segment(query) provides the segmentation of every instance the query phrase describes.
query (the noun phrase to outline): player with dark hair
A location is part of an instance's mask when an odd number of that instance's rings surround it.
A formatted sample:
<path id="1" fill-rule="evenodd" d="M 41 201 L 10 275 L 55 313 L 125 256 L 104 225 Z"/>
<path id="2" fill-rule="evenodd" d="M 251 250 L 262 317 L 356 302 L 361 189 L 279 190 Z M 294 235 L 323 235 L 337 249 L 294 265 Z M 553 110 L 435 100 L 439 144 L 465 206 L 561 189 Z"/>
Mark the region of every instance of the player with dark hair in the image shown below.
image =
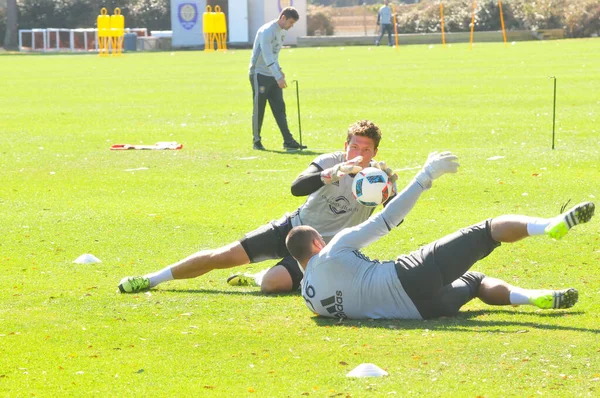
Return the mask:
<path id="1" fill-rule="evenodd" d="M 596 207 L 590 202 L 581 203 L 555 218 L 536 218 L 520 215 L 506 215 L 492 218 L 463 229 L 391 261 L 371 260 L 359 251 L 388 233 L 394 227 L 400 224 L 419 198 L 422 192 L 430 187 L 433 180 L 448 172 L 457 171 L 452 157 L 442 158 L 435 154 L 406 189 L 389 202 L 385 209 L 359 225 L 342 230 L 327 244 L 315 229 L 309 226 L 299 226 L 291 230 L 286 241 L 289 252 L 297 259 L 305 271 L 302 287 L 302 294 L 309 309 L 321 316 L 356 319 L 424 319 L 455 315 L 464 304 L 476 297 L 491 305 L 533 305 L 543 309 L 570 308 L 578 301 L 577 289 L 551 290 L 532 290 L 515 287 L 506 282 L 468 269 L 503 243 L 514 242 L 531 236 L 545 234 L 559 240 L 575 225 L 590 221 Z"/>
<path id="2" fill-rule="evenodd" d="M 253 101 L 252 129 L 253 133 L 253 148 L 257 150 L 265 150 L 261 140 L 261 132 L 267 101 L 269 102 L 270 107 L 284 140 L 283 145 L 284 149 L 291 150 L 306 149 L 305 145 L 300 145 L 293 137 L 288 127 L 285 104 L 282 89 L 287 87 L 285 76 L 279 64 L 278 57 L 284 42 L 286 33 L 299 19 L 299 15 L 296 9 L 292 7 L 286 7 L 281 12 L 278 19 L 267 23 L 258 30 L 255 39 L 249 68 L 250 82 L 252 87 Z"/>
<path id="3" fill-rule="evenodd" d="M 397 177 L 384 163 L 374 161 L 381 138 L 381 130 L 372 122 L 363 120 L 349 126 L 343 151 L 320 155 L 312 161 L 308 168 L 300 174 L 292 184 L 291 191 L 294 196 L 307 196 L 305 203 L 296 210 L 249 233 L 243 238 L 219 249 L 200 251 L 176 263 L 150 274 L 123 278 L 119 285 L 119 290 L 124 293 L 133 293 L 148 289 L 166 281 L 198 277 L 214 269 L 222 269 L 279 258 L 283 258 L 264 275 L 261 286 L 264 293 L 287 292 L 298 289 L 302 278 L 302 273 L 297 263 L 289 254 L 285 245 L 285 238 L 292 227 L 300 225 L 311 225 L 321 233 L 327 241 L 343 228 L 356 225 L 367 219 L 372 214 L 373 209 L 359 204 L 352 195 L 351 188 L 354 174 L 368 166 L 376 166 L 382 168 L 394 182 Z M 242 274 L 230 279 L 230 284 L 243 284 L 248 282 L 249 278 Z"/>

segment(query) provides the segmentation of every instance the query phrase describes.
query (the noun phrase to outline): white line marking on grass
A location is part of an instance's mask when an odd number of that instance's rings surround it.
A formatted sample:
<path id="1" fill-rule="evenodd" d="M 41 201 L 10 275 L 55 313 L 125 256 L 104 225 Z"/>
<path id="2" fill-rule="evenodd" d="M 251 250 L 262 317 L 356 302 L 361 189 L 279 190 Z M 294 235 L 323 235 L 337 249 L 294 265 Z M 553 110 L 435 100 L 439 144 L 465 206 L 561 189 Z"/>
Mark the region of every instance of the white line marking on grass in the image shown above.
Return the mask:
<path id="1" fill-rule="evenodd" d="M 137 168 L 123 170 L 126 172 L 138 171 L 143 170 L 148 170 L 148 167 L 141 167 Z"/>

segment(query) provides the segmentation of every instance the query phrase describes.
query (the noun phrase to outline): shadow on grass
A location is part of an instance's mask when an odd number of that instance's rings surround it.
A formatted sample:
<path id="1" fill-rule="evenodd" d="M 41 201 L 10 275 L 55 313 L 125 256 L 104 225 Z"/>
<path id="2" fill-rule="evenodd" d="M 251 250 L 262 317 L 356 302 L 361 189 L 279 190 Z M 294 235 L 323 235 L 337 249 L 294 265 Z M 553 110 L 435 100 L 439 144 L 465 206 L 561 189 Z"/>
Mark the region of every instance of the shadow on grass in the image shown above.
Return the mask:
<path id="1" fill-rule="evenodd" d="M 159 289 L 158 291 L 173 293 L 211 294 L 226 295 L 236 295 L 249 296 L 247 295 L 255 296 L 274 297 L 299 296 L 299 289 L 297 292 L 279 293 L 276 294 L 272 293 L 264 293 L 259 290 L 221 290 L 199 289 Z"/>
<path id="2" fill-rule="evenodd" d="M 295 155 L 312 156 L 316 156 L 320 155 L 324 153 L 335 152 L 333 151 L 321 151 L 307 150 L 309 149 L 303 150 L 287 150 L 283 149 L 279 150 L 273 149 L 266 149 L 262 151 L 254 151 L 258 153 L 270 152 L 268 153 L 283 154 L 291 154 Z"/>
<path id="3" fill-rule="evenodd" d="M 530 329 L 586 332 L 600 334 L 600 329 L 594 329 L 543 323 L 535 321 L 523 321 L 523 317 L 529 318 L 534 317 L 542 319 L 573 317 L 587 314 L 582 311 L 558 312 L 529 312 L 525 313 L 499 309 L 488 310 L 464 311 L 453 317 L 448 317 L 430 320 L 344 320 L 340 322 L 340 320 L 316 316 L 311 319 L 319 326 L 365 327 L 372 328 L 407 330 L 454 331 L 492 333 L 525 333 Z M 510 320 L 491 320 L 486 318 L 499 315 L 514 318 Z M 517 330 L 514 328 L 522 328 Z"/>

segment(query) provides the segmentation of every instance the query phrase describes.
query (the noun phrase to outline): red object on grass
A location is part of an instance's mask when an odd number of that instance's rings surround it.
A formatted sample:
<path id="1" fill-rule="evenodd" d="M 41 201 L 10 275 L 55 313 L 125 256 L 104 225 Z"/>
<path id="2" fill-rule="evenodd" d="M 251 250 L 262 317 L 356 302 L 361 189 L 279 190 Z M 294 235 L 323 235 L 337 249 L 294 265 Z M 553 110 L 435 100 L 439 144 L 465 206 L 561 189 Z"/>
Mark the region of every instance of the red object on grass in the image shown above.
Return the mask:
<path id="1" fill-rule="evenodd" d="M 111 146 L 110 150 L 178 150 L 182 149 L 183 145 L 176 142 L 159 142 L 153 145 L 145 145 L 139 144 L 141 145 L 129 144 L 115 144 Z"/>

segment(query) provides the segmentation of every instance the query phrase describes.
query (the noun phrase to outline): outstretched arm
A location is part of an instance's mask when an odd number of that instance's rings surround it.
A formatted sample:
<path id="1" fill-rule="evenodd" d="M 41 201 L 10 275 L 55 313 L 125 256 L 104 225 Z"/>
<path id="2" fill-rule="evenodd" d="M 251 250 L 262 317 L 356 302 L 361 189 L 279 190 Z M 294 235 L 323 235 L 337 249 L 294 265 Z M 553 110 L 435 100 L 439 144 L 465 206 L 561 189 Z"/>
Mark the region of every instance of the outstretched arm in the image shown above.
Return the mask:
<path id="1" fill-rule="evenodd" d="M 399 225 L 414 206 L 422 193 L 431 186 L 433 180 L 447 173 L 455 173 L 458 168 L 457 157 L 448 152 L 441 153 L 433 152 L 429 156 L 422 170 L 418 172 L 414 179 L 406 186 L 404 190 L 393 198 L 384 209 L 356 227 L 345 229 L 334 237 L 329 244 L 333 250 L 353 250 L 366 247 L 388 233 L 391 229 Z"/>
<path id="2" fill-rule="evenodd" d="M 322 169 L 317 165 L 313 163 L 296 178 L 293 182 L 291 188 L 291 192 L 293 196 L 306 196 L 316 191 L 324 185 L 323 181 L 321 179 L 321 173 Z"/>
<path id="3" fill-rule="evenodd" d="M 414 179 L 399 196 L 410 190 L 411 185 L 415 183 L 419 185 L 423 191 L 432 187 L 432 181 L 447 173 L 456 173 L 459 165 L 456 161 L 458 158 L 450 152 L 431 152 L 426 162 L 422 169 L 418 172 Z M 393 198 L 381 213 L 389 229 L 399 225 L 414 205 L 418 197 L 412 203 L 409 198 L 405 198 L 400 201 L 396 202 L 398 198 Z"/>
<path id="4" fill-rule="evenodd" d="M 331 251 L 342 251 L 359 249 L 369 245 L 388 233 L 394 227 L 400 224 L 404 218 L 414 206 L 424 190 L 414 179 L 407 187 L 392 200 L 389 203 L 382 211 L 376 214 L 357 226 L 345 229 L 336 235 L 330 242 Z"/>
<path id="5" fill-rule="evenodd" d="M 340 163 L 334 166 L 324 170 L 319 166 L 317 164 L 313 163 L 304 171 L 300 174 L 292 184 L 292 195 L 297 196 L 304 196 L 309 195 L 317 190 L 325 184 L 330 184 L 337 181 L 346 174 L 354 174 L 359 172 L 363 168 L 358 165 L 362 160 L 362 156 L 357 157 L 345 162 Z"/>

